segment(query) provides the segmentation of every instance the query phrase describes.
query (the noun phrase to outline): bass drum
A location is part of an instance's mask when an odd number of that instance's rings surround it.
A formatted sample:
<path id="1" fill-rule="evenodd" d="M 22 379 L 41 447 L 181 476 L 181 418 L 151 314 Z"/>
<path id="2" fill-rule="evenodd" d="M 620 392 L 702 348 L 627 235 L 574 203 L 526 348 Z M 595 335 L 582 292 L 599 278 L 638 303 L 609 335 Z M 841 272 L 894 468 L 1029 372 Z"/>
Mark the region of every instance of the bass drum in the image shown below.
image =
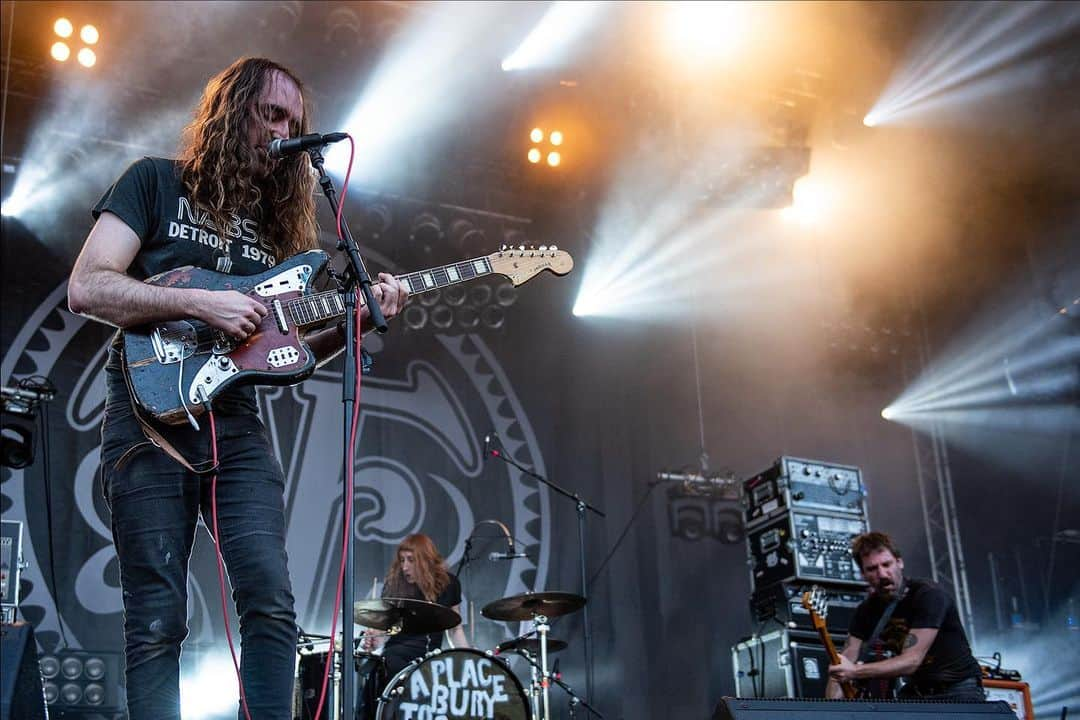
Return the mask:
<path id="1" fill-rule="evenodd" d="M 480 720 L 531 720 L 528 698 L 519 680 L 502 660 L 473 648 L 431 652 L 406 667 L 393 677 L 379 698 L 377 720 Z"/>

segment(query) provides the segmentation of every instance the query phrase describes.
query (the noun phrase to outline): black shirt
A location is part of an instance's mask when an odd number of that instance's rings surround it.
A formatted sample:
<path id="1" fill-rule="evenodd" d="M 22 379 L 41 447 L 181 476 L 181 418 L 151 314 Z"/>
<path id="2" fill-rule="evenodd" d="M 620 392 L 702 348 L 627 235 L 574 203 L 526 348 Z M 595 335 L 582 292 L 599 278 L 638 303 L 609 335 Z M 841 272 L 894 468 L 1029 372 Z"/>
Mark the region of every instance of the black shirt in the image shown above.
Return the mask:
<path id="1" fill-rule="evenodd" d="M 189 198 L 181 181 L 179 164 L 174 160 L 155 157 L 145 157 L 133 163 L 107 191 L 93 208 L 94 219 L 107 210 L 118 217 L 139 236 L 141 245 L 127 273 L 139 280 L 183 266 L 193 266 L 229 274 L 246 275 L 261 273 L 277 264 L 272 246 L 261 237 L 257 223 L 251 218 L 232 215 L 228 226 L 221 232 L 206 212 Z M 255 390 L 251 387 L 237 387 L 225 391 L 215 400 L 214 409 L 220 414 L 256 413 Z M 127 390 L 120 373 L 119 334 L 110 353 L 108 383 L 110 395 L 126 395 Z"/>
<path id="2" fill-rule="evenodd" d="M 441 648 L 443 640 L 443 632 L 427 634 L 398 634 L 390 637 L 387 641 L 385 646 L 388 650 L 392 648 L 394 653 L 413 657 L 417 657 L 432 649 Z M 461 588 L 459 580 L 455 576 L 450 575 L 450 581 L 446 588 L 440 593 L 436 599 L 437 604 L 453 608 L 461 603 Z M 396 597 L 425 600 L 419 588 L 411 584 L 405 584 L 405 590 L 397 590 L 394 595 L 390 595 L 384 589 L 384 597 Z"/>
<path id="3" fill-rule="evenodd" d="M 980 676 L 980 668 L 973 656 L 960 620 L 956 602 L 939 586 L 927 580 L 910 579 L 905 581 L 905 592 L 880 636 L 881 643 L 891 656 L 899 655 L 904 648 L 910 630 L 920 628 L 935 628 L 938 632 L 919 667 L 908 680 L 920 686 L 948 684 Z M 872 594 L 857 607 L 850 626 L 850 635 L 867 643 L 889 602 Z"/>

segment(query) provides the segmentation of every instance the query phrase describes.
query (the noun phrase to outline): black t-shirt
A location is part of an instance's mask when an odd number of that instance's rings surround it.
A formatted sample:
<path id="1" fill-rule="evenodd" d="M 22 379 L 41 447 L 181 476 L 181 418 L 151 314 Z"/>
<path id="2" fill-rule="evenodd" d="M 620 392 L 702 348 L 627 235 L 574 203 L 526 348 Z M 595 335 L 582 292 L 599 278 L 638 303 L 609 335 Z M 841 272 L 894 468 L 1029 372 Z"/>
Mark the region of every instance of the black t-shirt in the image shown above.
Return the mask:
<path id="1" fill-rule="evenodd" d="M 92 211 L 95 220 L 105 211 L 115 214 L 140 237 L 141 246 L 127 273 L 140 280 L 183 266 L 194 266 L 228 274 L 249 275 L 263 272 L 276 264 L 272 246 L 260 236 L 258 224 L 250 218 L 234 216 L 222 233 L 205 211 L 189 199 L 181 181 L 179 165 L 175 160 L 145 156 L 132 164 L 94 206 Z M 214 402 L 215 411 L 224 414 L 254 413 L 256 408 L 254 387 L 239 387 L 225 391 Z M 121 377 L 118 342 L 114 342 L 108 365 L 110 394 L 127 391 Z"/>
<path id="2" fill-rule="evenodd" d="M 910 630 L 920 628 L 934 628 L 939 630 L 919 667 L 908 680 L 919 685 L 931 685 L 954 682 L 980 676 L 979 666 L 973 656 L 960 620 L 956 602 L 939 586 L 927 580 L 908 579 L 905 592 L 878 639 L 891 656 L 899 655 L 903 650 Z M 850 635 L 867 643 L 889 602 L 877 596 L 870 596 L 857 607 L 849 629 Z"/>
<path id="3" fill-rule="evenodd" d="M 427 634 L 398 634 L 390 637 L 387 641 L 385 647 L 395 653 L 417 657 L 432 649 L 441 648 L 444 632 Z M 461 587 L 458 579 L 451 574 L 449 583 L 436 599 L 437 604 L 453 608 L 461 603 Z M 425 600 L 418 587 L 407 583 L 405 589 L 396 591 L 394 595 L 389 595 L 384 588 L 384 597 L 396 597 Z"/>

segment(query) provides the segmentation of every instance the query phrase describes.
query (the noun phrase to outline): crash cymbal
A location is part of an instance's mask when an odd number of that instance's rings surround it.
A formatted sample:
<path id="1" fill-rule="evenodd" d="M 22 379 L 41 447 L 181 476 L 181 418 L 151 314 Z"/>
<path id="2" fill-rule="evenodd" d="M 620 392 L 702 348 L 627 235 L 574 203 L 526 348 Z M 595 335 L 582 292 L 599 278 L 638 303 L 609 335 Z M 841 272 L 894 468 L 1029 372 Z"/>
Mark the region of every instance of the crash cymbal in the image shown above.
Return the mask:
<path id="1" fill-rule="evenodd" d="M 397 632 L 408 634 L 424 634 L 444 631 L 457 626 L 461 623 L 460 615 L 451 608 L 422 600 L 403 598 L 384 598 L 375 600 L 362 600 L 354 603 L 354 620 L 356 624 L 379 630 L 389 631 L 397 627 Z"/>
<path id="2" fill-rule="evenodd" d="M 524 651 L 535 657 L 540 657 L 540 640 L 537 638 L 518 638 L 498 644 L 498 653 L 515 652 Z M 567 647 L 567 642 L 549 637 L 547 641 L 547 653 L 559 652 Z"/>
<path id="3" fill-rule="evenodd" d="M 529 593 L 504 598 L 491 602 L 482 609 L 482 615 L 487 618 L 500 621 L 525 621 L 540 615 L 551 618 L 575 612 L 585 605 L 586 599 L 579 595 L 563 592 L 547 591 L 549 592 Z"/>

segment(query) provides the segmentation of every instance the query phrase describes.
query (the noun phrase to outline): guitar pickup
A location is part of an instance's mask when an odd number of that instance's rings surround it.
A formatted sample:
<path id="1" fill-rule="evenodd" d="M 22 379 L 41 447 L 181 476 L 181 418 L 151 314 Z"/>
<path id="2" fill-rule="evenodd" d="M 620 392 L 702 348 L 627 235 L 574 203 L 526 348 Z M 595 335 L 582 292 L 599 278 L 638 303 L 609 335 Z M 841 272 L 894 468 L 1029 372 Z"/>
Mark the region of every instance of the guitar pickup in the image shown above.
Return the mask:
<path id="1" fill-rule="evenodd" d="M 289 331 L 287 321 L 280 300 L 274 299 L 271 304 L 275 319 L 279 329 L 282 334 L 288 334 Z"/>

